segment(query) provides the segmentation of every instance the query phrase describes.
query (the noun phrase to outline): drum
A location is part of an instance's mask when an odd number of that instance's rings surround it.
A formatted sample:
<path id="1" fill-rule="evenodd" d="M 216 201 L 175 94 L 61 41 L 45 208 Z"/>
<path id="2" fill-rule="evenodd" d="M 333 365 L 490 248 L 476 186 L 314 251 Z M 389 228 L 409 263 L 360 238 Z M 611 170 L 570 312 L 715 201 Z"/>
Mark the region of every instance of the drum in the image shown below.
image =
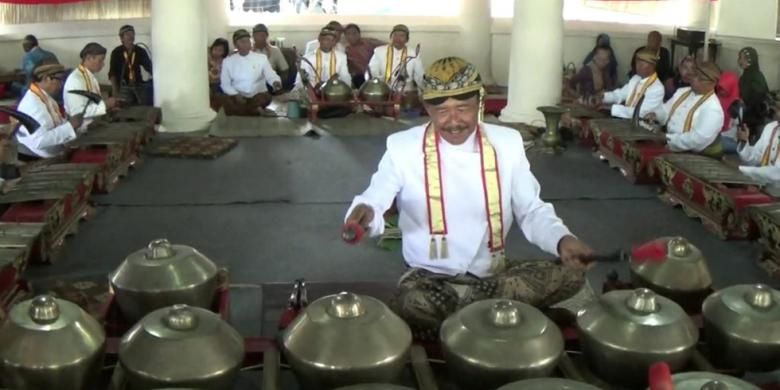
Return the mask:
<path id="1" fill-rule="evenodd" d="M 667 152 L 665 146 L 666 138 L 663 133 L 650 131 L 642 127 L 634 125 L 631 120 L 614 118 L 592 119 L 590 125 L 597 148 L 595 155 L 599 159 L 608 161 L 611 167 L 616 168 L 633 184 L 656 184 L 659 180 L 654 164 L 654 158 Z"/>
<path id="2" fill-rule="evenodd" d="M 661 200 L 673 206 L 680 205 L 688 216 L 700 218 L 704 226 L 722 239 L 748 239 L 755 235 L 756 229 L 746 214 L 746 207 L 753 205 L 773 203 L 774 198 L 761 190 L 761 184 L 740 172 L 737 168 L 715 159 L 701 155 L 684 153 L 670 153 L 657 157 L 656 163 L 664 190 L 660 196 Z"/>

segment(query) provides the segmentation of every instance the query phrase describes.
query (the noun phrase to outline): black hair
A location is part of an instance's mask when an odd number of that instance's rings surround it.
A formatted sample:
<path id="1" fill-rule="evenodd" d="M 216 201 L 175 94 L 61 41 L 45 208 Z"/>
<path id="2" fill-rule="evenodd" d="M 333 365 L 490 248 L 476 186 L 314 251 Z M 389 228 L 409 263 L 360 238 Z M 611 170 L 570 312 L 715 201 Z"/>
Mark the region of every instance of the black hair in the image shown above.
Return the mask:
<path id="1" fill-rule="evenodd" d="M 357 24 L 353 23 L 349 23 L 344 27 L 344 31 L 349 30 L 347 29 L 353 28 L 359 33 L 361 33 L 361 29 L 360 28 Z"/>
<path id="2" fill-rule="evenodd" d="M 218 38 L 213 41 L 213 42 L 210 47 L 210 49 L 216 46 L 222 46 L 224 50 L 223 53 L 222 57 L 225 58 L 229 55 L 230 51 L 230 48 L 229 43 L 226 39 L 222 38 Z"/>
<path id="3" fill-rule="evenodd" d="M 425 99 L 424 102 L 430 105 L 436 106 L 443 103 L 450 98 L 461 101 L 467 100 L 475 96 L 479 96 L 480 92 L 478 89 L 477 91 L 473 91 L 453 96 L 441 97 L 433 98 L 429 99 Z"/>
<path id="4" fill-rule="evenodd" d="M 26 41 L 30 42 L 30 43 L 33 47 L 37 47 L 39 44 L 37 38 L 33 35 L 29 34 L 31 35 L 26 35 L 23 40 Z"/>
<path id="5" fill-rule="evenodd" d="M 101 45 L 95 42 L 90 42 L 82 49 L 79 55 L 82 60 L 86 59 L 87 56 L 91 55 L 95 56 L 104 55 L 107 53 L 107 49 Z"/>

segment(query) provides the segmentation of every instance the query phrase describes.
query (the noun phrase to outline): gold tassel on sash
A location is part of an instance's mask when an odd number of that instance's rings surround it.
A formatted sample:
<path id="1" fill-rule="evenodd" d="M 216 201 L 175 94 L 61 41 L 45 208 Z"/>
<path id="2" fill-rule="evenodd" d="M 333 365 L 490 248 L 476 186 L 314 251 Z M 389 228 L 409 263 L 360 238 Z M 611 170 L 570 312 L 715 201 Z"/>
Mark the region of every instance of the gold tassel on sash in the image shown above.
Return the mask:
<path id="1" fill-rule="evenodd" d="M 442 259 L 445 259 L 449 257 L 448 253 L 448 249 L 446 236 L 441 237 L 441 243 L 440 254 Z"/>
<path id="2" fill-rule="evenodd" d="M 438 253 L 437 248 L 436 241 L 434 236 L 431 236 L 430 240 L 429 253 L 429 259 L 433 260 L 438 258 Z"/>

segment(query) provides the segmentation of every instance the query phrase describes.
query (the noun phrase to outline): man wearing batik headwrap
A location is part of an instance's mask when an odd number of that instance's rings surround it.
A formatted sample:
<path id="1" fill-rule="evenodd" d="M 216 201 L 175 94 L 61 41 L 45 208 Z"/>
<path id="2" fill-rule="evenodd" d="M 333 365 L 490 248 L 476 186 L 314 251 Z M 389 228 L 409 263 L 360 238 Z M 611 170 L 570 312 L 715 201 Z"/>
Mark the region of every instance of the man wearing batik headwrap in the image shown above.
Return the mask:
<path id="1" fill-rule="evenodd" d="M 409 30 L 407 26 L 400 24 L 393 27 L 390 36 L 391 43 L 376 48 L 372 57 L 369 63 L 369 67 L 372 77 L 378 77 L 383 80 L 391 87 L 395 84 L 400 74 L 395 70 L 399 69 L 399 65 L 405 63 L 405 77 L 404 92 L 414 91 L 422 87 L 424 70 L 422 61 L 420 56 L 407 60 L 408 57 L 415 57 L 414 49 L 410 50 L 407 46 L 409 39 Z"/>
<path id="2" fill-rule="evenodd" d="M 103 69 L 107 52 L 106 48 L 96 42 L 90 42 L 80 51 L 81 63 L 76 69 L 69 74 L 65 83 L 63 96 L 65 110 L 68 115 L 77 115 L 83 113 L 85 118 L 84 122 L 79 130 L 85 130 L 94 118 L 104 115 L 109 110 L 117 107 L 117 101 L 115 97 L 110 97 L 97 103 L 91 103 L 88 98 L 68 92 L 74 90 L 85 90 L 96 94 L 101 95 L 100 85 L 95 75 Z"/>
<path id="3" fill-rule="evenodd" d="M 713 62 L 694 63 L 695 74 L 691 81 L 691 87 L 680 88 L 667 102 L 646 116 L 646 120 L 655 121 L 666 125 L 667 135 L 667 147 L 674 152 L 690 152 L 699 153 L 713 157 L 722 157 L 723 151 L 720 136 L 724 121 L 724 113 L 715 91 L 721 72 L 719 68 Z"/>
<path id="4" fill-rule="evenodd" d="M 276 91 L 282 88 L 281 80 L 279 76 L 273 69 L 266 55 L 252 51 L 252 45 L 249 32 L 244 29 L 239 29 L 233 33 L 233 42 L 238 52 L 228 57 L 223 61 L 221 73 L 221 88 L 225 95 L 224 102 L 224 107 L 226 115 L 238 115 L 249 116 L 266 114 L 265 108 L 271 103 L 271 95 L 268 90 L 267 83 Z"/>
<path id="5" fill-rule="evenodd" d="M 288 74 L 289 66 L 280 48 L 273 45 L 269 42 L 269 32 L 267 26 L 263 24 L 258 24 L 253 27 L 252 34 L 253 42 L 253 51 L 262 54 L 266 56 L 273 69 L 283 81 L 288 80 Z"/>
<path id="6" fill-rule="evenodd" d="M 333 20 L 328 23 L 324 28 L 326 29 L 333 30 L 335 42 L 334 47 L 335 50 L 344 53 L 346 52 L 346 48 L 343 43 L 342 45 L 341 38 L 344 31 L 342 24 L 337 21 Z M 304 54 L 308 55 L 315 52 L 320 46 L 320 42 L 319 38 L 308 42 L 305 46 Z"/>
<path id="7" fill-rule="evenodd" d="M 663 85 L 655 71 L 657 58 L 655 52 L 648 50 L 641 50 L 636 55 L 636 73 L 623 88 L 597 95 L 596 100 L 611 105 L 611 115 L 620 118 L 632 118 L 638 104 L 640 118 L 662 105 L 665 91 Z"/>
<path id="8" fill-rule="evenodd" d="M 394 309 L 409 323 L 417 337 L 435 337 L 441 322 L 458 309 L 474 301 L 491 298 L 515 299 L 542 307 L 553 305 L 574 295 L 583 287 L 585 266 L 582 260 L 592 252 L 588 246 L 573 235 L 556 214 L 552 205 L 539 199 L 540 186 L 531 171 L 520 134 L 512 129 L 479 121 L 480 99 L 483 87 L 480 76 L 473 65 L 460 58 L 448 57 L 437 61 L 426 71 L 423 82 L 423 102 L 432 122 L 388 136 L 386 150 L 367 190 L 354 199 L 345 219 L 347 224 L 359 224 L 373 236 L 382 235 L 385 224 L 383 215 L 395 200 L 400 211 L 399 224 L 402 234 L 403 258 L 410 269 L 400 278 L 398 294 L 393 302 Z M 504 251 L 506 235 L 515 219 L 529 241 L 549 253 L 560 257 L 563 262 L 539 261 L 519 262 L 506 260 Z"/>
<path id="9" fill-rule="evenodd" d="M 352 86 L 352 79 L 348 69 L 348 63 L 346 55 L 344 52 L 334 50 L 335 43 L 337 38 L 336 32 L 331 29 L 325 28 L 320 31 L 319 38 L 320 46 L 311 53 L 305 55 L 304 57 L 308 62 L 304 61 L 301 65 L 301 69 L 306 75 L 310 84 L 316 85 L 323 81 L 326 81 L 335 76 L 348 85 Z M 296 81 L 296 85 L 303 86 L 300 74 Z"/>
<path id="10" fill-rule="evenodd" d="M 743 164 L 738 168 L 745 174 L 767 185 L 770 191 L 775 195 L 780 194 L 780 101 L 774 101 L 774 105 L 772 114 L 774 115 L 773 121 L 765 125 L 757 142 L 751 146 L 749 142 L 749 129 L 744 123 L 737 132 L 738 146 L 738 152 Z"/>
<path id="11" fill-rule="evenodd" d="M 111 53 L 109 71 L 109 77 L 112 87 L 112 96 L 119 98 L 126 105 L 143 105 L 148 103 L 149 98 L 147 90 L 147 86 L 142 77 L 141 68 L 151 75 L 152 71 L 152 62 L 146 50 L 135 44 L 135 31 L 133 26 L 125 25 L 120 28 L 119 35 L 122 44 L 116 47 Z"/>
<path id="12" fill-rule="evenodd" d="M 19 160 L 31 160 L 58 156 L 64 152 L 63 144 L 76 138 L 75 129 L 80 128 L 83 122 L 83 117 L 80 113 L 76 115 L 72 115 L 67 119 L 61 114 L 59 106 L 53 97 L 61 92 L 65 78 L 65 70 L 63 66 L 57 63 L 45 63 L 35 68 L 33 83 L 18 105 L 18 110 L 30 116 L 40 124 L 39 128 L 31 134 L 24 126 L 20 125 L 16 133 L 16 137 L 19 144 Z"/>

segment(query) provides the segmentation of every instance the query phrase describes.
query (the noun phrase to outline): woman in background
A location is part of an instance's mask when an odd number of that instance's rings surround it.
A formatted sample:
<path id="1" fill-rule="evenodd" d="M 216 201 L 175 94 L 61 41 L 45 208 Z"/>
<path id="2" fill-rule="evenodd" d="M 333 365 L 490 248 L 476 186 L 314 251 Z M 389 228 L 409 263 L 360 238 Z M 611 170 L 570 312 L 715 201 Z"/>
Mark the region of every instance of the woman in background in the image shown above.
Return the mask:
<path id="1" fill-rule="evenodd" d="M 694 75 L 695 58 L 689 55 L 683 58 L 680 62 L 675 72 L 674 77 L 668 80 L 665 84 L 665 101 L 672 97 L 677 90 L 677 89 L 690 86 L 691 79 Z"/>
<path id="2" fill-rule="evenodd" d="M 736 73 L 729 71 L 723 71 L 716 87 L 716 93 L 720 102 L 724 115 L 724 121 L 721 133 L 721 137 L 724 153 L 736 153 L 738 144 L 737 137 L 737 130 L 741 125 L 740 120 L 742 107 L 740 97 L 739 77 Z"/>
<path id="3" fill-rule="evenodd" d="M 223 38 L 218 38 L 210 45 L 208 52 L 208 73 L 210 96 L 210 104 L 213 109 L 218 111 L 221 107 L 219 96 L 222 92 L 220 85 L 221 77 L 222 61 L 229 55 L 229 44 L 227 40 Z"/>
<path id="4" fill-rule="evenodd" d="M 588 63 L 588 65 L 582 67 L 578 73 L 569 81 L 565 95 L 575 98 L 581 98 L 586 101 L 591 97 L 599 93 L 612 90 L 616 88 L 614 80 L 610 75 L 609 70 L 612 63 L 610 59 L 612 51 L 609 46 L 600 46 L 593 50 L 594 55 Z"/>
<path id="5" fill-rule="evenodd" d="M 745 111 L 744 120 L 750 131 L 752 138 L 758 137 L 758 132 L 763 128 L 765 120 L 765 104 L 769 96 L 769 89 L 765 78 L 760 69 L 759 62 L 759 57 L 757 51 L 751 47 L 746 47 L 739 51 L 738 63 L 743 72 L 739 80 L 740 96 L 745 105 Z"/>
<path id="6" fill-rule="evenodd" d="M 603 47 L 608 48 L 609 52 L 609 61 L 608 72 L 609 76 L 612 81 L 617 82 L 617 72 L 618 64 L 612 48 L 609 35 L 604 33 L 597 35 L 596 44 L 589 54 L 585 58 L 582 65 L 585 66 L 589 64 L 593 59 L 595 55 L 598 48 Z"/>

